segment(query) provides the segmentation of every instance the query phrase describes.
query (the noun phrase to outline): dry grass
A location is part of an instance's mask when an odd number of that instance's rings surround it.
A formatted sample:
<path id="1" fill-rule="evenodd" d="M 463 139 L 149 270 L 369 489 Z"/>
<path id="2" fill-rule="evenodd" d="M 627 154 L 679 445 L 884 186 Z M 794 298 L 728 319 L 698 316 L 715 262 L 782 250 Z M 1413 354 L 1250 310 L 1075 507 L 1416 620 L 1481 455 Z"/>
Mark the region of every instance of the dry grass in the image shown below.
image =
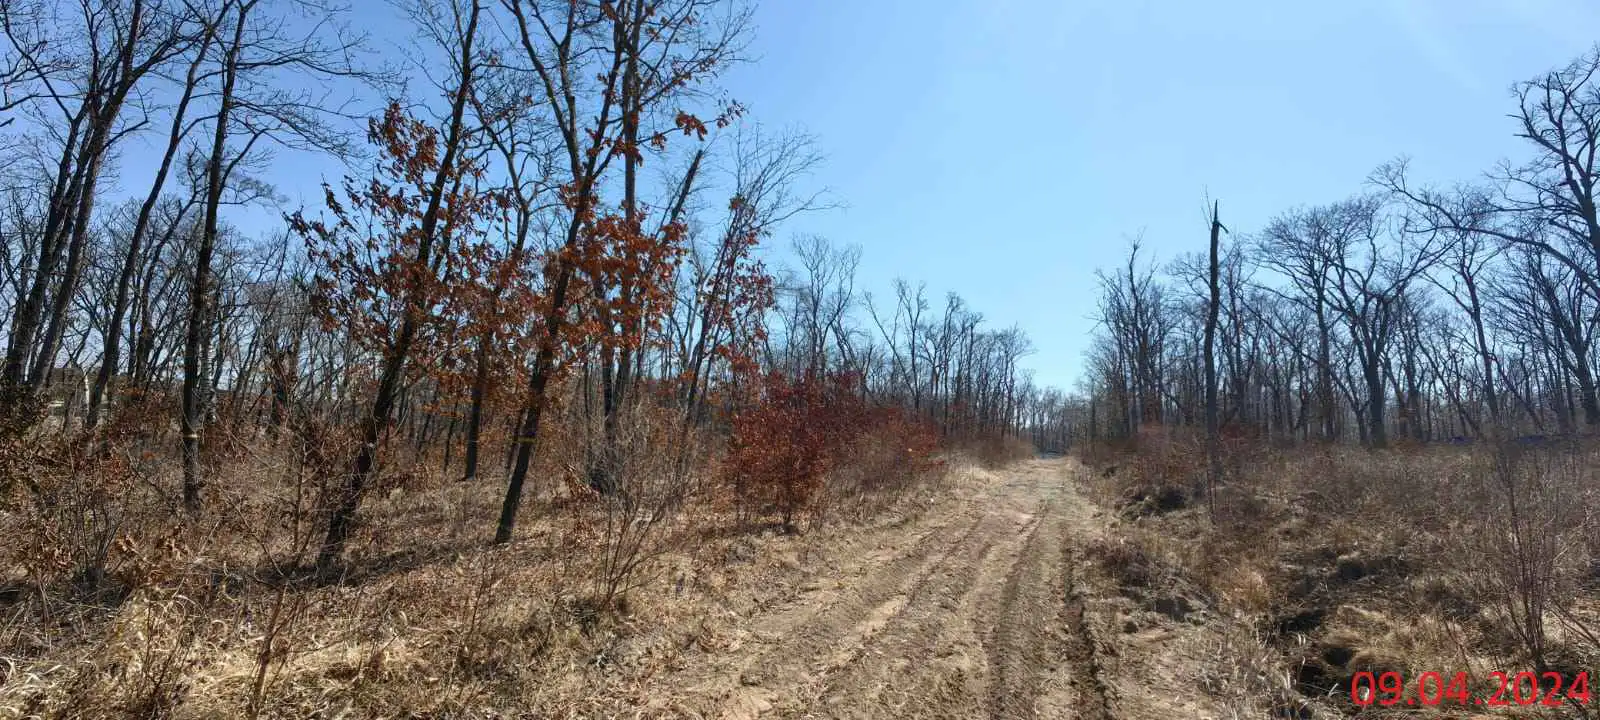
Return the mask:
<path id="1" fill-rule="evenodd" d="M 976 460 L 981 466 L 992 470 L 1004 467 L 1016 462 L 1034 457 L 1037 452 L 1031 443 L 1014 436 L 1004 436 L 987 435 L 976 437 L 957 437 L 946 442 L 952 451 L 962 456 Z"/>
<path id="2" fill-rule="evenodd" d="M 652 678 L 688 664 L 694 655 L 726 646 L 739 617 L 791 596 L 817 558 L 864 528 L 894 526 L 927 506 L 943 472 L 898 485 L 889 497 L 861 491 L 859 468 L 839 475 L 834 501 L 839 521 L 793 537 L 741 525 L 730 496 L 714 482 L 715 466 L 698 459 L 683 476 L 670 476 L 680 466 L 641 437 L 677 437 L 642 422 L 633 427 L 642 450 L 621 460 L 635 481 L 626 502 L 598 497 L 577 480 L 579 451 L 554 438 L 512 545 L 488 545 L 503 486 L 494 474 L 467 485 L 440 472 L 433 457 L 393 464 L 364 506 L 342 584 L 314 584 L 305 569 L 316 538 L 319 498 L 329 480 L 319 468 L 339 449 L 320 443 L 245 441 L 216 461 L 209 512 L 195 523 L 182 520 L 167 489 L 177 485 L 169 457 L 100 456 L 88 447 L 41 448 L 7 460 L 33 480 L 12 486 L 0 519 L 0 535 L 32 539 L 0 551 L 0 717 L 461 717 L 564 717 L 669 716 L 672 699 L 653 690 Z M 696 457 L 705 458 L 705 440 L 697 439 Z"/>
<path id="3" fill-rule="evenodd" d="M 1101 566 L 1135 599 L 1184 597 L 1188 605 L 1215 610 L 1204 622 L 1215 631 L 1218 658 L 1205 689 L 1219 697 L 1281 697 L 1269 711 L 1284 713 L 1287 700 L 1309 705 L 1292 711 L 1304 717 L 1342 715 L 1357 710 L 1348 693 L 1352 673 L 1396 671 L 1413 679 L 1428 671 L 1487 679 L 1491 671 L 1555 670 L 1569 675 L 1600 665 L 1596 583 L 1593 503 L 1600 457 L 1593 448 L 1433 448 L 1370 452 L 1347 447 L 1240 453 L 1231 458 L 1229 481 L 1215 496 L 1215 512 L 1208 512 L 1191 490 L 1202 465 L 1198 453 L 1180 440 L 1097 458 L 1097 494 L 1122 508 L 1118 538 L 1093 551 Z M 1149 499 L 1162 488 L 1190 489 L 1179 501 L 1160 506 Z"/>

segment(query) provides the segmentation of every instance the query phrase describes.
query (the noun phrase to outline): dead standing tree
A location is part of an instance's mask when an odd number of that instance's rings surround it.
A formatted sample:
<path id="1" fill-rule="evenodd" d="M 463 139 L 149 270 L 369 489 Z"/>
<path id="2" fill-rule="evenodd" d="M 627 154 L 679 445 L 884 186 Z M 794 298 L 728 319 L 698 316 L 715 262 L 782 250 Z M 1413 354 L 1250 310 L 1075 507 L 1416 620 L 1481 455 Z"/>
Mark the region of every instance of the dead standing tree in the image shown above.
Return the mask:
<path id="1" fill-rule="evenodd" d="M 1208 273 L 1208 287 L 1209 293 L 1204 334 L 1205 396 L 1205 418 L 1208 464 L 1206 495 L 1209 509 L 1214 513 L 1214 494 L 1222 474 L 1222 463 L 1220 455 L 1220 440 L 1217 368 L 1215 350 L 1217 330 L 1221 301 L 1221 279 L 1219 255 L 1220 237 L 1225 228 L 1219 220 L 1219 203 L 1214 203 L 1211 214 L 1210 229 Z"/>

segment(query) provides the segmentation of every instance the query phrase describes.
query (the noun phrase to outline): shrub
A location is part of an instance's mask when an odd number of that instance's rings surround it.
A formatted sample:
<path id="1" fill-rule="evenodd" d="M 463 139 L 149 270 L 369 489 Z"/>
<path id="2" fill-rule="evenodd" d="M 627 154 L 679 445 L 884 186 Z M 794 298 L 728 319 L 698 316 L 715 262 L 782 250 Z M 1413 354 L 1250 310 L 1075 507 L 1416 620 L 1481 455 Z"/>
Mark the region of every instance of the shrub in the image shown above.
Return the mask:
<path id="1" fill-rule="evenodd" d="M 82 599 L 118 602 L 136 583 L 142 573 L 141 550 L 149 548 L 171 528 L 169 502 L 155 477 L 156 457 L 140 448 L 141 427 L 152 424 L 153 407 L 137 404 L 113 415 L 97 432 L 64 432 L 17 438 L 0 444 L 0 519 L 5 520 L 0 530 L 22 540 L 0 555 L 5 567 L 23 572 L 29 585 Z"/>
<path id="2" fill-rule="evenodd" d="M 860 382 L 848 373 L 792 379 L 775 372 L 762 378 L 751 406 L 735 416 L 724 472 L 743 508 L 778 514 L 784 530 L 792 532 L 800 515 L 814 509 L 826 482 L 835 497 L 861 499 L 868 495 L 903 489 L 938 466 L 932 458 L 938 446 L 938 434 L 925 422 L 896 407 L 874 407 L 854 393 Z"/>
<path id="3" fill-rule="evenodd" d="M 735 416 L 726 469 L 741 505 L 775 510 L 785 530 L 793 531 L 795 518 L 810 505 L 834 459 L 841 437 L 854 423 L 860 409 L 844 378 L 804 377 L 793 381 L 774 371 L 763 379 L 752 406 Z"/>
<path id="4" fill-rule="evenodd" d="M 613 609 L 628 591 L 641 584 L 644 564 L 669 549 L 665 536 L 667 522 L 684 506 L 693 490 L 689 460 L 700 441 L 699 434 L 684 431 L 678 413 L 649 402 L 632 406 L 618 419 L 617 442 L 609 458 L 613 493 L 591 495 L 602 507 L 594 528 L 598 533 L 596 545 L 603 550 L 595 573 L 592 599 L 597 608 Z"/>
<path id="5" fill-rule="evenodd" d="M 1571 583 L 1565 581 L 1580 574 L 1581 570 L 1570 566 L 1582 541 L 1578 536 L 1582 524 L 1580 494 L 1589 483 L 1587 458 L 1575 451 L 1530 449 L 1509 444 L 1496 448 L 1478 476 L 1489 505 L 1475 519 L 1479 525 L 1464 536 L 1479 594 L 1492 611 L 1500 628 L 1509 628 L 1522 655 L 1541 672 L 1548 668 L 1550 641 L 1546 629 L 1547 613 L 1564 604 Z"/>
<path id="6" fill-rule="evenodd" d="M 853 438 L 847 438 L 836 462 L 825 478 L 823 490 L 825 504 L 831 509 L 870 512 L 901 497 L 904 492 L 936 474 L 944 465 L 934 457 L 940 446 L 939 434 L 932 423 L 897 407 L 876 407 L 863 413 Z"/>

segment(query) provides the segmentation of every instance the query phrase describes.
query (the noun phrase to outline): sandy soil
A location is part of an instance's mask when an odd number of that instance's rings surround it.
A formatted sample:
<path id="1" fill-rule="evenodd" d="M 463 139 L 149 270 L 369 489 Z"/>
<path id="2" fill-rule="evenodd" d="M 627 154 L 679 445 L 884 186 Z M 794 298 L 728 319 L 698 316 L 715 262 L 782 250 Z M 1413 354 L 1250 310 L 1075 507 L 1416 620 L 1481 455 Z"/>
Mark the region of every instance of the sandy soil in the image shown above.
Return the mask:
<path id="1" fill-rule="evenodd" d="M 587 632 L 572 628 L 539 641 L 541 599 L 530 589 L 560 586 L 551 576 L 571 549 L 531 541 L 467 560 L 393 573 L 359 587 L 319 590 L 276 680 L 265 717 L 682 718 L 1080 718 L 1084 719 L 1235 718 L 1203 687 L 1208 666 L 1220 666 L 1215 624 L 1169 617 L 1130 600 L 1085 559 L 1087 548 L 1117 534 L 1116 519 L 1088 497 L 1085 471 L 1071 459 L 1028 460 L 995 472 L 960 466 L 936 484 L 859 523 L 835 522 L 802 534 L 707 538 L 663 558 L 625 617 Z M 259 641 L 227 635 L 188 656 L 196 679 L 177 718 L 236 716 L 243 705 Z M 0 717 L 7 717 L 5 697 L 72 685 L 73 671 L 42 662 L 15 676 L 33 680 L 0 685 Z M 514 571 L 485 592 L 491 566 Z M 482 659 L 450 671 L 463 647 Z"/>
<path id="2" fill-rule="evenodd" d="M 661 678 L 678 698 L 671 711 L 707 718 L 1058 718 L 1227 717 L 1188 700 L 1164 698 L 1166 693 L 1195 694 L 1192 684 L 1145 689 L 1138 677 L 1117 677 L 1120 668 L 1154 679 L 1186 674 L 1192 668 L 1161 669 L 1158 654 L 1137 652 L 1149 638 L 1117 632 L 1122 603 L 1099 590 L 1078 549 L 1106 530 L 1106 515 L 1077 488 L 1078 465 L 1068 459 L 1023 462 L 989 477 L 989 482 L 960 488 L 918 520 L 875 539 L 880 546 L 837 557 L 832 566 L 820 568 L 796 596 L 745 619 L 727 650 L 695 657 L 679 672 Z M 1121 662 L 1117 643 L 1130 643 L 1137 662 Z"/>

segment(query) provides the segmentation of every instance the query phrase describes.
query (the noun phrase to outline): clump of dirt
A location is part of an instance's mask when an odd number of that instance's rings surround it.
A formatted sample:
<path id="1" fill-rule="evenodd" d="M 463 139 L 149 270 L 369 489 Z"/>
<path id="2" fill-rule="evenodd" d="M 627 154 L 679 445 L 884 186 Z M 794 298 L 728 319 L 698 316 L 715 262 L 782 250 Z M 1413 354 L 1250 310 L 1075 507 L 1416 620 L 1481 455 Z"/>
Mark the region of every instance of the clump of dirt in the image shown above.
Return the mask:
<path id="1" fill-rule="evenodd" d="M 1363 668 L 1362 663 L 1370 662 L 1370 655 L 1364 655 L 1358 638 L 1343 634 L 1335 633 L 1307 646 L 1298 660 L 1293 672 L 1294 685 L 1297 692 L 1309 697 L 1324 697 L 1348 691 L 1352 676 Z"/>
<path id="2" fill-rule="evenodd" d="M 1124 594 L 1142 591 L 1154 582 L 1157 574 L 1156 563 L 1141 546 L 1124 538 L 1103 538 L 1085 548 L 1085 555 L 1099 566 L 1117 585 Z"/>
<path id="3" fill-rule="evenodd" d="M 1327 608 L 1313 606 L 1287 610 L 1283 611 L 1272 619 L 1271 626 L 1278 636 L 1283 636 L 1312 633 L 1321 628 L 1327 619 L 1328 613 Z"/>
<path id="4" fill-rule="evenodd" d="M 1106 576 L 1113 580 L 1119 593 L 1145 609 L 1175 621 L 1183 622 L 1195 620 L 1203 615 L 1208 602 L 1200 590 L 1185 578 L 1181 569 L 1156 556 L 1138 542 L 1127 537 L 1100 538 L 1085 549 L 1085 556 L 1094 562 Z"/>
<path id="5" fill-rule="evenodd" d="M 1480 603 L 1463 589 L 1463 583 L 1459 580 L 1436 574 L 1422 578 L 1415 582 L 1413 592 L 1426 609 L 1448 620 L 1462 622 L 1478 616 L 1483 609 Z"/>
<path id="6" fill-rule="evenodd" d="M 1176 621 L 1186 621 L 1190 615 L 1196 612 L 1197 608 L 1190 599 L 1182 595 L 1167 595 L 1150 598 L 1147 602 L 1148 607 L 1152 610 Z"/>
<path id="7" fill-rule="evenodd" d="M 1140 485 L 1128 491 L 1118 506 L 1119 514 L 1125 519 L 1131 519 L 1174 512 L 1188 507 L 1192 501 L 1190 495 L 1184 488 L 1171 484 Z"/>
<path id="8" fill-rule="evenodd" d="M 1381 587 L 1390 585 L 1407 577 L 1411 570 L 1411 565 L 1404 556 L 1395 551 L 1367 552 L 1357 550 L 1342 554 L 1335 558 L 1330 584 L 1336 587 L 1361 582 Z"/>

